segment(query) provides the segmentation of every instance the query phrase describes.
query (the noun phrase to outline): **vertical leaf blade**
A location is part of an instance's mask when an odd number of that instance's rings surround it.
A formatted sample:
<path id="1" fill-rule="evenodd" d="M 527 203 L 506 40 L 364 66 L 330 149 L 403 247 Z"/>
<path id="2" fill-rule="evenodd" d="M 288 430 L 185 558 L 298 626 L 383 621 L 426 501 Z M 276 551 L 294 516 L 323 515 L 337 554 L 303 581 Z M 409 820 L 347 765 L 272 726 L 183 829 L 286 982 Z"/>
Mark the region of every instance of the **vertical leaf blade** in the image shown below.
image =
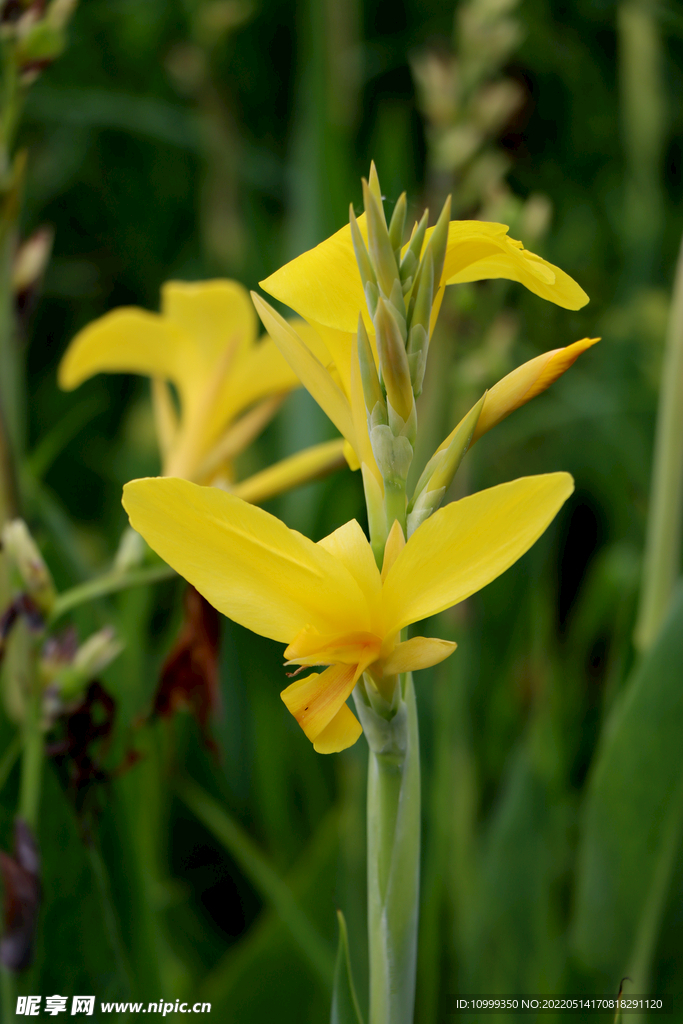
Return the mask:
<path id="1" fill-rule="evenodd" d="M 331 1024 L 364 1024 L 355 991 L 352 974 L 349 951 L 347 927 L 343 913 L 339 909 L 337 913 L 339 925 L 339 942 L 335 970 L 331 1017 Z"/>
<path id="2" fill-rule="evenodd" d="M 616 985 L 622 975 L 629 974 L 637 985 L 647 984 L 649 964 L 654 948 L 683 826 L 683 760 L 680 753 L 683 730 L 683 687 L 680 680 L 683 663 L 683 587 L 679 587 L 670 614 L 659 637 L 635 673 L 607 726 L 587 793 L 578 866 L 577 895 L 573 935 L 575 952 L 583 963 Z"/>

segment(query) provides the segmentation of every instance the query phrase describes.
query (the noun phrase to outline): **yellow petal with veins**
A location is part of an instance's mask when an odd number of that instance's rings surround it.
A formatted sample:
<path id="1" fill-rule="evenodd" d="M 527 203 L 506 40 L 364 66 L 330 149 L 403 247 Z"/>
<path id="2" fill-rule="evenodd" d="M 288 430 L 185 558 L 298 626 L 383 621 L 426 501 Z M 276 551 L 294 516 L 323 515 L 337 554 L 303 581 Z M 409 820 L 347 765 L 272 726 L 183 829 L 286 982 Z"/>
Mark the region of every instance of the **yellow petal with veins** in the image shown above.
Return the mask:
<path id="1" fill-rule="evenodd" d="M 319 541 L 318 545 L 326 550 L 344 565 L 354 578 L 365 595 L 370 607 L 380 599 L 381 589 L 381 579 L 370 544 L 355 518 Z"/>
<path id="2" fill-rule="evenodd" d="M 124 487 L 123 503 L 133 526 L 168 564 L 184 577 L 221 612 L 255 632 L 286 643 L 308 624 L 325 634 L 370 629 L 370 615 L 364 595 L 347 569 L 324 549 L 262 510 L 215 487 L 201 487 L 184 480 L 170 478 L 151 478 L 132 481 Z"/>
<path id="3" fill-rule="evenodd" d="M 306 735 L 311 741 L 315 741 L 320 734 L 336 715 L 349 697 L 362 671 L 359 665 L 337 664 L 329 667 L 322 674 L 314 673 L 302 679 L 298 679 L 281 692 L 281 697 L 287 708 L 296 719 Z"/>
<path id="4" fill-rule="evenodd" d="M 456 643 L 434 638 L 415 637 L 398 644 L 382 665 L 384 675 L 394 675 L 410 671 L 415 671 L 433 666 L 446 659 L 457 647 Z"/>
<path id="5" fill-rule="evenodd" d="M 560 472 L 522 478 L 470 495 L 439 510 L 417 529 L 395 561 L 385 580 L 383 590 L 386 634 L 391 633 L 454 605 L 481 589 L 500 575 L 524 554 L 545 530 L 574 488 L 570 474 Z"/>
<path id="6" fill-rule="evenodd" d="M 316 752 L 323 754 L 337 753 L 355 744 L 362 733 L 362 726 L 346 704 L 343 704 L 335 716 L 317 737 L 313 744 Z"/>

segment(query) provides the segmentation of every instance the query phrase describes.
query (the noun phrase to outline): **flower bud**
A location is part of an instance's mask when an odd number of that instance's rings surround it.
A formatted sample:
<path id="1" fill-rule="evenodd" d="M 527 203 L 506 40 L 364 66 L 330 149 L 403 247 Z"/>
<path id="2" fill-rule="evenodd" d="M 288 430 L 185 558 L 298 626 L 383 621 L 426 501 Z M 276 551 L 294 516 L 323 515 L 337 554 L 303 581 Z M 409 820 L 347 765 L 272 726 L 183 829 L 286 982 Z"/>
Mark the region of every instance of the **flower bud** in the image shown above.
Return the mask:
<path id="1" fill-rule="evenodd" d="M 404 191 L 401 195 L 395 205 L 389 227 L 389 238 L 397 260 L 399 260 L 405 226 L 407 203 L 406 194 Z"/>
<path id="2" fill-rule="evenodd" d="M 428 226 L 429 210 L 425 209 L 422 217 L 419 222 L 415 226 L 407 247 L 405 252 L 401 261 L 401 275 L 403 280 L 410 274 L 414 276 L 419 264 L 426 231 Z"/>
<path id="3" fill-rule="evenodd" d="M 376 287 L 376 279 L 374 270 L 354 212 L 352 204 L 350 204 L 349 211 L 349 217 L 352 241 L 355 255 L 364 289 L 366 289 L 369 282 Z M 374 313 L 374 306 L 371 312 Z"/>
<path id="4" fill-rule="evenodd" d="M 414 399 L 407 356 L 399 325 L 381 297 L 378 302 L 375 318 L 375 325 L 382 377 L 386 390 L 388 402 L 404 423 L 408 421 L 414 406 Z"/>
<path id="5" fill-rule="evenodd" d="M 35 542 L 31 536 L 23 519 L 15 519 L 5 524 L 2 533 L 2 542 L 4 550 L 19 575 L 22 588 L 44 614 L 49 613 L 57 596 L 52 577 Z"/>
<path id="6" fill-rule="evenodd" d="M 547 352 L 521 365 L 493 386 L 487 393 L 483 409 L 472 438 L 472 443 L 514 411 L 544 391 L 568 369 L 584 351 L 599 341 L 599 338 L 584 338 L 568 346 Z"/>
<path id="7" fill-rule="evenodd" d="M 381 293 L 386 297 L 391 296 L 394 280 L 399 279 L 399 272 L 380 201 L 378 201 L 365 180 L 363 178 L 363 194 L 365 210 L 367 219 L 368 239 L 368 249 Z"/>
<path id="8" fill-rule="evenodd" d="M 384 411 L 384 421 L 386 424 L 386 405 L 375 363 L 374 357 L 366 329 L 361 316 L 359 315 L 357 338 L 357 350 L 366 409 L 368 416 L 374 416 L 374 411 L 378 405 Z"/>
<path id="9" fill-rule="evenodd" d="M 376 462 L 385 483 L 404 485 L 408 475 L 413 456 L 413 446 L 407 436 L 394 434 L 390 426 L 380 424 L 371 428 L 369 432 L 371 445 Z"/>

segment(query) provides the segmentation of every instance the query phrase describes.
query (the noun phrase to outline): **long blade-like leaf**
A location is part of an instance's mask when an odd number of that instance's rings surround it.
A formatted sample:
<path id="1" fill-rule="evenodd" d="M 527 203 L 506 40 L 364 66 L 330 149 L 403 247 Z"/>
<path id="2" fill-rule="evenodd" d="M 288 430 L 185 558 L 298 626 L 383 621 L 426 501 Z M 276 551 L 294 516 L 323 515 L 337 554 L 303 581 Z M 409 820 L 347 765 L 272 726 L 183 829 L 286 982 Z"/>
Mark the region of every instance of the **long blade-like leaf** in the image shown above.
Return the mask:
<path id="1" fill-rule="evenodd" d="M 573 934 L 575 951 L 581 961 L 614 987 L 625 973 L 632 977 L 637 991 L 644 991 L 683 824 L 683 670 L 683 587 L 679 587 L 668 619 L 660 635 L 629 683 L 605 730 L 603 743 L 588 788 L 579 861 L 576 908 Z"/>
<path id="2" fill-rule="evenodd" d="M 339 942 L 335 970 L 331 1017 L 331 1024 L 364 1024 L 355 991 L 352 974 L 349 951 L 347 927 L 343 913 L 339 909 L 337 913 L 339 925 Z"/>

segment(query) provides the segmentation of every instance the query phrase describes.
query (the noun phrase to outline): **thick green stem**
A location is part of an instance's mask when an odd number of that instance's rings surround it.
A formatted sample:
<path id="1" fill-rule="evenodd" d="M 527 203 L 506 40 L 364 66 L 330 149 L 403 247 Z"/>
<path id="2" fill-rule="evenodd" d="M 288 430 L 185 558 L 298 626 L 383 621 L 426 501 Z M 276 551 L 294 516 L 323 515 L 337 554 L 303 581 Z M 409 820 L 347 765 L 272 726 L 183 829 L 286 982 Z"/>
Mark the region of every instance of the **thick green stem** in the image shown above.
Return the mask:
<path id="1" fill-rule="evenodd" d="M 385 482 L 385 503 L 387 527 L 390 530 L 395 520 L 399 522 L 405 537 L 406 533 L 406 520 L 407 506 L 405 481 L 394 483 Z"/>
<path id="2" fill-rule="evenodd" d="M 374 709 L 367 697 L 367 690 L 358 687 L 356 704 L 370 748 L 367 809 L 368 877 L 368 930 L 370 954 L 370 1024 L 412 1024 L 414 1008 L 419 890 L 420 828 L 420 770 L 417 713 L 411 673 L 399 680 L 398 707 L 389 719 Z"/>
<path id="3" fill-rule="evenodd" d="M 652 478 L 639 611 L 634 640 L 639 649 L 646 650 L 656 638 L 666 615 L 680 569 L 681 530 L 683 517 L 683 241 L 677 265 L 662 374 L 655 442 Z"/>

